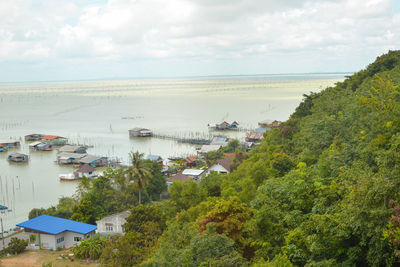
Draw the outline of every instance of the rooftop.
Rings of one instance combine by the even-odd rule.
[[[184,182],[192,179],[188,177],[187,176],[182,174],[183,173],[178,173],[173,176],[167,179],[168,182],[179,181]]]
[[[68,231],[83,234],[87,234],[97,229],[97,226],[70,220],[52,216],[46,215],[41,215],[30,220],[17,224],[17,226],[32,230],[50,234],[55,235],[65,231]]]
[[[187,175],[192,176],[196,176],[201,175],[204,171],[205,170],[193,169],[186,169],[184,170],[183,170],[182,174],[186,176]]]

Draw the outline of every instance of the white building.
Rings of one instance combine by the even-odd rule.
[[[115,214],[105,217],[100,220],[96,221],[97,227],[97,232],[103,235],[112,234],[123,234],[123,226],[126,222],[126,218],[130,215],[130,211],[126,211],[119,213]]]
[[[22,227],[26,233],[36,235],[36,244],[39,248],[56,250],[58,248],[69,248],[76,244],[79,244],[82,239],[92,236],[97,228],[95,225],[88,224],[52,216],[46,215],[42,215],[16,225]]]

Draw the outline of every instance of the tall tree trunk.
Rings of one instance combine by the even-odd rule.
[[[141,203],[141,190],[139,190],[139,206]]]

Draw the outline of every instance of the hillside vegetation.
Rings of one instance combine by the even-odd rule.
[[[209,177],[198,185],[192,184],[180,184],[172,188],[170,205],[176,207],[178,213],[168,221],[168,226],[160,238],[158,246],[144,266],[198,266],[205,263],[214,266],[240,266],[246,264],[260,266],[380,266],[396,264],[400,240],[399,219],[395,213],[400,190],[400,79],[400,51],[390,51],[363,70],[321,92],[307,95],[291,116],[280,128],[267,133],[262,144],[229,175]]]
[[[145,205],[136,205],[136,192],[122,171],[110,171],[100,179],[82,184],[75,199],[62,201],[70,204],[47,210],[41,210],[91,223],[103,215],[133,207],[125,228],[126,235],[109,239],[96,255],[108,266],[357,266],[397,266],[400,255],[400,207],[396,205],[400,197],[400,51],[390,51],[363,70],[349,77],[344,81],[317,93],[308,94],[289,119],[278,128],[266,133],[263,143],[248,155],[238,152],[234,160],[235,170],[228,175],[210,174],[198,184],[194,182],[175,182],[170,189],[170,200],[149,203],[164,189],[159,173],[153,165],[153,176],[160,177],[143,189]],[[117,182],[118,186],[111,186],[110,181]]]

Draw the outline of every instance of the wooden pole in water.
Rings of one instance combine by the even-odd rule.
[[[5,243],[4,238],[3,223],[2,218],[0,218],[1,225],[1,229],[2,237],[3,251],[5,248]]]

